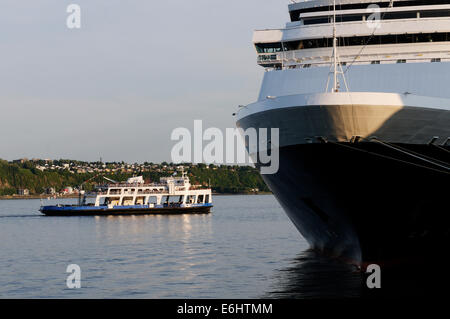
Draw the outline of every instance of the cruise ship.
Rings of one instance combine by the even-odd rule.
[[[245,130],[249,128],[279,128],[279,169],[277,173],[262,176],[294,224],[313,249],[362,267],[369,264],[389,265],[418,260],[438,262],[447,256],[450,243],[450,147],[450,0],[312,0],[292,2],[289,6],[290,20],[284,28],[255,31],[253,41],[257,54],[257,62],[265,71],[257,102],[240,107],[236,114],[237,126]]]

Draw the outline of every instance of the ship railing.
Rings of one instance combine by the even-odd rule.
[[[168,190],[154,190],[154,191],[134,192],[123,192],[125,193],[118,192],[109,192],[111,193],[105,192],[96,192],[96,195],[103,196],[116,196],[127,195],[132,196],[137,195],[135,196],[154,194],[164,194],[168,193]],[[185,189],[176,189],[176,191],[185,191]]]
[[[443,62],[450,61],[450,58],[448,58],[449,50],[423,51],[414,50],[410,52],[389,53],[389,52],[376,53],[372,52],[365,54],[341,54],[340,56],[341,64],[345,65],[349,63],[360,64],[382,64],[399,63],[400,60],[406,60],[406,62],[432,62],[441,61]],[[306,56],[298,54],[301,51],[297,50],[295,51],[282,52],[275,54],[265,53],[258,55],[258,64],[267,67],[278,66],[278,68],[288,69],[293,68],[307,68],[313,66],[326,66],[330,65],[330,57],[325,55],[323,56]]]
[[[169,190],[146,190],[148,191],[138,192],[123,192],[125,193],[117,192],[110,192],[110,193],[103,191],[97,191],[96,194],[98,196],[119,196],[123,195],[134,196],[134,195],[138,196],[156,194],[167,194]],[[209,188],[207,187],[191,187],[190,190],[209,190]],[[187,189],[183,187],[184,188],[177,188],[174,190],[179,191],[187,191]]]
[[[159,184],[153,183],[155,184],[110,184],[103,186],[96,186],[95,189],[97,189],[101,191],[104,191],[109,189],[118,188],[122,189],[125,188],[134,188],[138,189],[145,188],[167,187],[167,184]],[[119,194],[120,192],[120,190],[116,190],[118,191]]]

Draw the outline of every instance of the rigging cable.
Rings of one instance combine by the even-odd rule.
[[[384,142],[376,138],[372,138],[371,140],[383,145],[387,147],[415,158],[429,163],[431,164],[447,170],[450,171],[450,167],[448,167],[448,164],[442,161],[423,155],[410,150],[407,150],[399,146],[395,145],[395,146],[387,142]]]
[[[367,46],[374,36],[377,28],[375,26],[372,33],[363,46],[359,52],[354,58],[352,62],[347,66],[344,72],[345,75],[350,68],[356,61],[361,54]],[[390,8],[393,8],[394,2],[396,0],[390,0],[390,2],[388,6],[388,10]],[[383,21],[384,18],[387,13],[387,10],[386,10],[381,17],[380,21]]]
[[[390,160],[414,166],[431,171],[437,172],[439,173],[450,174],[450,172],[435,168],[430,167],[407,161],[388,156],[365,150],[354,147],[336,142],[331,141],[327,141],[327,143],[328,143],[345,148],[360,152],[361,153],[365,153],[371,155],[389,160]]]

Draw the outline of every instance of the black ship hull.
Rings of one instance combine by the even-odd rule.
[[[415,261],[447,258],[448,246],[450,242],[450,217],[448,189],[450,174],[440,164],[450,163],[449,148],[431,145],[389,145],[375,142],[355,143],[327,143],[293,145],[280,148],[280,162],[278,174],[262,176],[297,228],[310,244],[312,248],[360,266],[373,263],[394,265],[411,259]]]

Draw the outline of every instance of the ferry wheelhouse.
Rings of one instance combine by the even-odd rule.
[[[184,172],[179,178],[174,176],[161,178],[159,183],[146,184],[142,176],[131,178],[122,183],[115,183],[98,186],[95,203],[87,204],[86,194],[80,194],[79,203],[76,205],[65,205],[43,206],[39,209],[43,214],[53,216],[110,215],[165,214],[209,213],[212,206],[212,193],[210,188],[202,188],[201,186],[191,185],[190,180]]]

